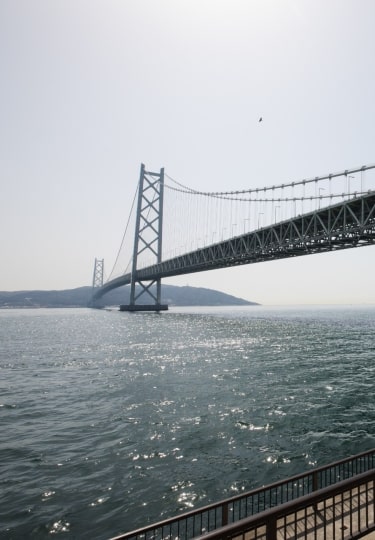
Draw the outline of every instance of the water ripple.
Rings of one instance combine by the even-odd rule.
[[[0,313],[0,425],[3,436],[0,442],[0,538],[48,538],[57,534],[64,538],[101,539],[240,492],[375,446],[375,405],[372,398],[375,380],[374,353],[375,308],[276,309],[262,308],[202,310],[171,311],[161,316],[82,310],[10,310]]]

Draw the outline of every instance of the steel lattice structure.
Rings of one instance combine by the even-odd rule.
[[[97,259],[96,257],[94,265],[93,280],[92,286],[94,290],[103,286],[104,268],[104,259]]]
[[[136,280],[141,281],[150,281],[173,276],[280,259],[371,245],[375,243],[375,192],[371,191],[365,195],[306,214],[223,241],[147,267],[136,271]],[[107,283],[94,294],[94,299],[98,299],[111,289],[131,283],[132,274],[126,274]]]
[[[164,177],[164,169],[161,169],[159,173],[146,171],[144,164],[142,164],[141,168],[138,192],[138,201],[135,230],[134,245],[132,264],[132,270],[130,280],[131,287],[130,294],[130,305],[120,305],[120,310],[124,311],[151,310],[159,311],[168,307],[161,304],[161,276],[156,275],[150,279],[141,277],[137,269],[137,264],[138,258],[143,252],[147,252],[155,259],[157,264],[161,264],[162,244],[162,232]],[[142,305],[137,302],[144,295],[151,298],[153,304]],[[136,285],[138,285],[138,291],[136,291]]]

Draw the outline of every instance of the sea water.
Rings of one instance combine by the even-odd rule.
[[[375,307],[300,307],[278,308],[254,306],[243,308],[175,308],[161,314],[78,309],[0,310],[0,539],[51,538],[104,539],[315,467],[375,447]]]

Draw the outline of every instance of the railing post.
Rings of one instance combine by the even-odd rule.
[[[271,515],[269,519],[267,520],[266,529],[266,540],[277,540],[277,519],[275,515]]]
[[[312,490],[313,492],[318,490],[319,489],[318,480],[318,475],[317,471],[313,471],[312,476]]]
[[[228,503],[224,503],[222,506],[222,521],[221,526],[224,526],[228,524]]]

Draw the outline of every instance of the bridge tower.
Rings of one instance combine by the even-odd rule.
[[[162,236],[163,214],[164,174],[163,167],[158,173],[146,171],[143,163],[141,167],[138,191],[138,199],[135,229],[134,245],[131,276],[130,300],[129,305],[120,305],[120,311],[154,311],[167,310],[169,306],[161,304],[161,277],[150,281],[143,281],[137,278],[137,269],[138,257],[145,252],[153,259],[156,264],[161,262],[162,256]],[[153,303],[145,304],[137,303],[144,294]]]
[[[97,288],[102,287],[103,283],[104,275],[104,259],[99,259],[95,258],[93,277],[93,281],[92,285],[93,289]]]
[[[92,286],[92,293],[91,297],[88,302],[88,307],[95,308],[100,308],[100,303],[94,300],[94,296],[95,292],[103,286],[104,276],[104,259],[99,259],[95,258],[93,275]]]

